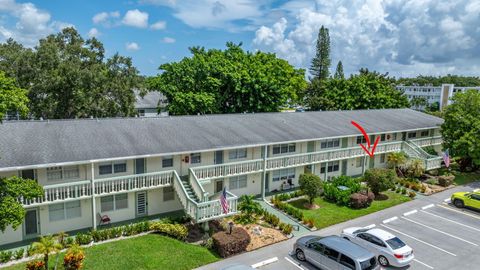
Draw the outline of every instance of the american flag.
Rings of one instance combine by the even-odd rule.
[[[443,154],[443,160],[445,164],[446,167],[448,168],[450,164],[450,161],[449,152],[447,148],[446,150]]]
[[[220,201],[222,208],[224,214],[227,214],[229,209],[228,201],[227,200],[227,196],[226,187],[224,187],[222,193],[220,197]]]

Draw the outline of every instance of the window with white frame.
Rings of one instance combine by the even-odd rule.
[[[332,148],[339,147],[340,145],[340,139],[329,139],[331,140],[327,140],[321,141],[321,147],[322,149],[327,148]]]
[[[275,154],[294,153],[296,151],[296,147],[295,143],[291,143],[289,144],[282,144],[274,145],[272,151],[272,152],[275,156]]]
[[[295,178],[295,168],[287,168],[289,169],[284,169],[273,171],[272,176],[272,180],[275,181],[279,181],[284,180],[291,179]]]
[[[174,191],[173,187],[166,187],[164,188],[163,189],[163,201],[169,201],[174,200]]]
[[[386,134],[381,134],[380,139],[381,137],[380,141],[382,142],[386,141]]]
[[[201,163],[201,153],[194,153],[190,154],[190,163],[193,164]]]
[[[245,148],[240,148],[242,149],[237,149],[229,150],[229,159],[239,159],[246,158],[247,156],[247,149]]]
[[[366,143],[367,141],[365,137],[363,136],[357,136],[356,139],[356,143],[358,144],[362,143]]]
[[[236,189],[245,188],[247,187],[247,175],[240,175],[242,176],[230,177],[229,180],[229,189],[232,190]]]
[[[421,137],[425,137],[429,136],[429,130],[425,130],[421,131],[420,137],[421,135]]]
[[[52,223],[52,221],[57,221],[71,219],[81,217],[81,205],[80,201],[73,201],[71,202],[61,203],[49,205],[49,219]]]
[[[173,167],[173,157],[171,156],[166,156],[168,157],[163,157],[162,160],[162,167],[164,168],[169,167]]]
[[[127,171],[127,165],[126,161],[119,161],[115,162],[111,162],[107,163],[99,164],[99,174],[102,175],[110,174],[115,173],[123,173]]]
[[[338,161],[328,162],[328,172],[335,172],[339,171],[339,166],[340,162]],[[321,166],[321,170],[320,168],[321,173],[325,173],[326,165],[326,163],[322,163]]]
[[[119,194],[102,197],[101,198],[101,211],[103,212],[119,210],[128,208],[128,195],[129,194],[125,193],[123,194]]]
[[[47,168],[47,180],[50,181],[56,181],[64,179],[77,179],[80,177],[79,166],[75,165],[76,166],[54,167]]]
[[[409,140],[411,138],[416,138],[417,134],[416,132],[409,132],[408,135]]]

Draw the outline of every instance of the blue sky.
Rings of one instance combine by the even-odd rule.
[[[66,26],[73,25],[84,37],[95,36],[104,43],[108,56],[118,51],[122,55],[130,56],[143,75],[156,75],[159,64],[175,61],[189,55],[188,47],[199,46],[210,48],[224,48],[226,41],[242,42],[247,50],[260,50],[274,52],[297,67],[307,68],[314,53],[315,42],[319,27],[325,24],[330,30],[332,49],[332,71],[338,60],[342,60],[347,74],[364,67],[398,76],[415,76],[419,74],[443,75],[448,73],[480,76],[480,0],[441,1],[437,0],[341,0],[332,1],[298,0],[287,1],[265,0],[136,0],[68,1],[52,0],[44,1],[0,0],[0,42],[12,37],[27,46],[34,47],[38,39],[55,32]]]

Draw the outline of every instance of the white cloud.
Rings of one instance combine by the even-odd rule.
[[[347,73],[357,72],[359,68],[364,67],[397,75],[435,74],[450,72],[478,75],[480,58],[480,16],[471,10],[480,10],[479,0],[459,0],[441,4],[433,0],[420,1],[416,0],[364,0],[352,1],[348,0],[330,1],[293,0],[280,7],[284,13],[284,17],[271,24],[267,24],[257,28],[253,42],[254,48],[275,52],[278,56],[286,59],[298,67],[308,68],[314,53],[318,29],[323,25],[329,28],[331,41],[332,73],[338,60],[342,60]]]
[[[125,46],[126,50],[133,51],[137,51],[141,48],[140,47],[136,42],[127,42]]]
[[[92,22],[95,24],[100,24],[107,27],[117,24],[114,20],[120,17],[120,13],[118,11],[114,11],[112,12],[102,12],[95,14],[92,18]]]
[[[4,26],[0,26],[0,41],[9,38],[13,38],[17,41],[27,46],[33,46],[37,43],[39,39],[58,31],[65,27],[73,25],[57,21],[52,21],[50,13],[46,11],[38,9],[34,4],[29,2],[25,3],[18,3],[13,0],[0,0],[0,15],[5,14],[9,17],[13,17],[16,20],[15,27],[11,28]]]
[[[88,33],[88,37],[92,38],[95,37],[99,37],[101,34],[98,30],[97,28],[91,28]]]
[[[176,39],[169,37],[164,37],[162,40],[163,43],[175,43],[176,41]]]
[[[166,29],[166,22],[164,21],[157,21],[157,22],[151,25],[150,28],[156,30],[161,30]]]
[[[143,12],[137,9],[133,9],[135,10],[128,10],[124,17],[123,18],[122,23],[129,26],[137,27],[141,28],[145,28],[148,26],[148,22],[149,14],[145,12]]]

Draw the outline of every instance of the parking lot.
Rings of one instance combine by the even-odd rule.
[[[387,268],[390,269],[418,269],[422,270],[439,269],[477,269],[480,264],[480,213],[472,210],[456,208],[448,202],[434,204],[430,204],[405,212],[400,215],[385,219],[375,224],[377,228],[383,229],[397,236],[414,249],[415,258],[409,267],[399,268]],[[317,269],[308,263],[296,261],[294,255],[288,255],[280,259],[276,262],[259,268],[260,269]],[[364,226],[372,226],[372,224],[364,224]]]

